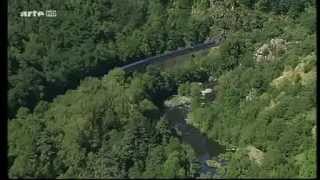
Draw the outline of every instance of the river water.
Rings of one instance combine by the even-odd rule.
[[[175,129],[180,137],[183,143],[191,145],[195,152],[198,159],[201,164],[200,174],[216,175],[216,169],[208,166],[206,162],[207,160],[214,159],[221,153],[225,152],[225,147],[211,140],[209,140],[207,136],[199,131],[200,130],[186,123],[185,119],[188,112],[187,108],[181,107],[167,108],[165,112],[164,117],[169,123],[171,128]]]

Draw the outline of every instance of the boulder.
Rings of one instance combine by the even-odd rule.
[[[208,94],[212,93],[213,90],[210,88],[208,88],[202,91],[201,92],[202,96],[206,96],[204,95]]]
[[[255,98],[257,94],[257,90],[253,88],[252,88],[247,96],[246,96],[245,100],[247,101],[251,101]]]
[[[316,139],[316,127],[315,125],[312,129],[311,133],[312,131],[312,134],[313,138]]]
[[[206,163],[209,167],[218,168],[222,167],[221,166],[221,163],[217,162],[219,161],[213,160],[207,160]]]
[[[186,105],[187,106],[191,104],[191,98],[184,96],[175,96],[169,100],[166,100],[164,103],[166,107],[174,107]]]

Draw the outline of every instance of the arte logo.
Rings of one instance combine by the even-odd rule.
[[[52,10],[40,11],[32,10],[34,11],[24,11],[20,12],[20,17],[56,17],[57,15],[57,14],[56,10]]]

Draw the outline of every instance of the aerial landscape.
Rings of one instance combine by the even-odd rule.
[[[92,178],[99,179],[130,178],[316,178],[316,172],[316,2],[312,0],[101,0],[97,1],[85,0],[8,0],[8,177],[13,178]]]

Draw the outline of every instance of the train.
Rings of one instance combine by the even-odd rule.
[[[147,66],[148,65],[164,61],[168,59],[172,58],[186,54],[203,49],[207,49],[208,48],[217,46],[221,43],[224,38],[225,37],[221,36],[217,38],[211,38],[207,39],[204,43],[198,44],[191,47],[188,47],[180,49],[170,52],[154,56],[143,59],[129,64],[125,65],[119,68],[125,71],[133,71],[136,69]]]

